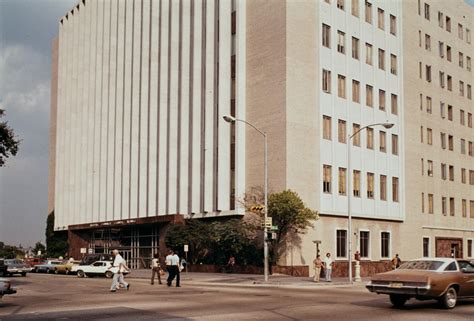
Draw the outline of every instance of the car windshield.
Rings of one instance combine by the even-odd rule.
[[[399,268],[400,269],[404,269],[423,270],[427,270],[434,271],[438,269],[445,262],[441,261],[423,260],[419,261],[411,261],[403,263]]]

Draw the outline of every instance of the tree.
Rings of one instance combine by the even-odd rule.
[[[262,265],[261,257],[254,231],[254,227],[249,224],[244,220],[238,219],[231,219],[223,221],[196,219],[187,219],[184,225],[173,225],[168,231],[166,235],[166,243],[167,247],[178,251],[182,253],[184,245],[187,244],[189,248],[188,259],[190,263],[197,264],[201,263],[222,265],[227,263],[228,258],[232,255],[236,257],[237,264],[242,265]]]
[[[308,228],[313,226],[313,222],[319,219],[318,212],[310,209],[306,207],[301,199],[296,192],[289,190],[285,190],[281,192],[270,194],[268,200],[268,216],[272,217],[272,224],[278,226],[276,238],[273,242],[271,250],[271,261],[273,264],[277,262],[281,255],[285,244],[290,234],[294,236],[298,237],[298,234],[305,233]]]
[[[63,231],[57,232],[59,231],[54,231],[54,220],[55,218],[53,210],[48,216],[47,220],[46,233],[46,250],[49,257],[55,257],[64,256],[67,254],[68,250],[67,232]]]
[[[3,167],[6,161],[6,159],[17,154],[20,141],[14,133],[12,128],[8,126],[8,121],[1,121],[1,118],[4,116],[5,112],[4,110],[0,108],[0,167]]]
[[[44,255],[46,251],[46,249],[45,245],[38,241],[35,245],[35,247],[33,249],[34,255],[37,255],[39,251],[41,251],[41,255]]]
[[[17,247],[16,246],[6,245],[2,242],[0,242],[0,258],[11,259],[17,258],[21,258],[24,256],[24,252]]]

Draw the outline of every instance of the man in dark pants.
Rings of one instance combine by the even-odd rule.
[[[173,250],[169,250],[169,254],[166,258],[166,264],[169,275],[168,274],[167,283],[168,287],[170,287],[175,277],[176,277],[176,287],[180,287],[179,263],[179,257],[175,254]]]

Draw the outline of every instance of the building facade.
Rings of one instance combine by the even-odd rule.
[[[425,3],[393,1],[331,0],[313,1],[123,0],[115,1],[83,0],[61,19],[53,69],[57,71],[57,87],[53,91],[53,106],[54,180],[50,179],[51,205],[56,215],[55,230],[68,230],[72,255],[80,255],[81,249],[98,253],[118,246],[137,267],[155,251],[164,249],[163,238],[170,223],[186,218],[241,216],[245,212],[239,201],[250,188],[263,185],[263,141],[257,133],[239,123],[230,126],[221,119],[225,114],[246,120],[267,133],[269,145],[269,191],[295,190],[309,207],[320,212],[320,218],[308,232],[290,239],[286,253],[279,263],[295,274],[308,275],[317,249],[336,258],[335,275],[347,274],[350,236],[353,252],[360,251],[363,276],[387,269],[392,256],[397,252],[405,259],[428,255],[452,255],[471,257],[474,234],[473,164],[471,38],[473,8],[461,2],[457,9],[435,0],[429,3],[432,16],[438,11],[449,16],[454,32],[441,32],[434,18],[424,19]],[[432,175],[443,163],[446,173],[454,172],[454,181],[424,174],[428,166],[433,166]],[[456,122],[438,117],[434,105],[444,103],[445,114],[464,115]],[[432,143],[445,134],[447,147],[451,138],[454,152]],[[432,51],[419,47],[419,37],[431,37]],[[424,213],[422,206],[432,194],[433,214]],[[348,196],[353,220],[353,235],[348,235]],[[455,88],[445,93],[437,86],[438,69],[446,87]],[[448,45],[452,62],[438,56],[438,48],[446,57]],[[447,209],[455,215],[438,213],[437,204]],[[431,141],[419,141],[421,127],[423,140],[430,128]],[[431,112],[421,111],[430,96]],[[363,129],[366,125],[392,123],[389,129],[379,125]],[[433,78],[430,83],[425,78],[429,65]],[[419,78],[419,62],[424,72]]]

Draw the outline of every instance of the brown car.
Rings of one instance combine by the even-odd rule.
[[[411,298],[415,298],[419,300],[428,300],[433,299],[438,300],[441,305],[449,309],[454,308],[458,298],[474,298],[474,264],[466,260],[458,260],[451,258],[425,258],[411,261],[402,264],[397,270],[376,274],[366,286],[369,291],[379,294],[389,294],[391,302],[394,306],[400,308]]]

